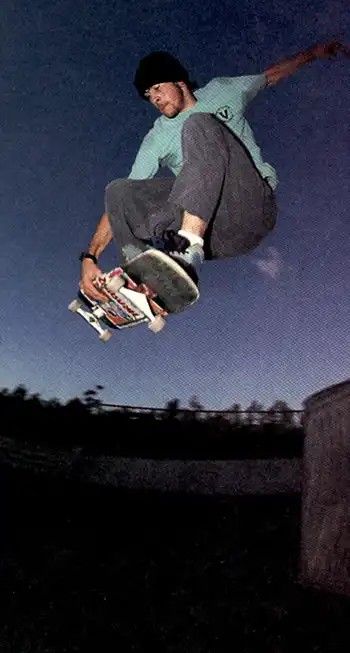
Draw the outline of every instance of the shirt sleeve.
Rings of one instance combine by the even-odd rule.
[[[243,102],[244,108],[255,98],[259,91],[263,90],[267,85],[267,80],[266,76],[263,72],[262,74],[247,76],[239,77],[238,79],[243,98]]]
[[[219,94],[228,97],[233,108],[239,113],[243,115],[247,106],[254,98],[260,90],[264,89],[267,85],[267,79],[265,73],[260,73],[262,74],[244,76],[215,78],[209,85],[214,93],[217,90]]]
[[[128,177],[130,179],[139,180],[153,178],[159,170],[160,164],[160,154],[157,147],[157,140],[155,137],[154,129],[152,128],[145,137],[142,142]]]

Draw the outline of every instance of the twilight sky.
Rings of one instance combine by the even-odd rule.
[[[202,269],[200,301],[193,308],[170,318],[163,332],[155,336],[146,326],[115,333],[108,344],[102,344],[87,323],[67,310],[67,305],[75,297],[79,278],[79,252],[87,247],[103,208],[104,188],[110,180],[127,176],[142,139],[159,114],[137,96],[132,81],[139,59],[153,50],[166,49],[182,60],[201,87],[214,77],[255,74],[319,41],[338,39],[350,44],[349,0],[240,1],[184,0],[35,0],[29,4],[6,0],[2,5],[1,191],[0,196],[1,234],[0,386],[12,389],[20,383],[43,397],[65,401],[100,383],[104,402],[160,407],[176,396],[184,407],[194,393],[207,409],[224,409],[239,401],[245,408],[254,398],[268,407],[277,399],[284,399],[296,410],[309,394],[349,377],[350,326],[349,272],[350,252],[350,133],[350,61],[346,59],[316,61],[281,83],[258,94],[246,114],[265,159],[277,169],[279,217],[274,231],[254,252],[236,259],[206,263]],[[112,243],[99,263],[106,271],[119,263]]]

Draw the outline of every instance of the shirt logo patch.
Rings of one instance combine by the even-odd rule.
[[[230,106],[226,105],[222,107],[221,107],[217,110],[215,115],[221,120],[224,122],[227,122],[231,120],[233,116],[233,112]]]

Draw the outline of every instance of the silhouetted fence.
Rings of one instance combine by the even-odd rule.
[[[152,416],[156,419],[161,420],[169,416],[180,421],[191,420],[204,421],[216,418],[223,420],[228,424],[234,426],[245,425],[282,424],[285,426],[302,426],[303,416],[303,410],[240,410],[215,410],[179,408],[170,406],[169,408],[155,408],[140,406],[128,406],[105,403],[101,403],[99,407],[118,413],[123,414],[127,413],[130,417],[136,419],[144,415],[148,415]]]

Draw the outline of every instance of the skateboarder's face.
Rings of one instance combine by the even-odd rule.
[[[175,82],[161,82],[163,83],[156,84],[146,91],[145,95],[154,106],[164,115],[169,118],[174,118],[181,112],[186,110],[195,103],[192,95],[183,82],[173,83]]]

